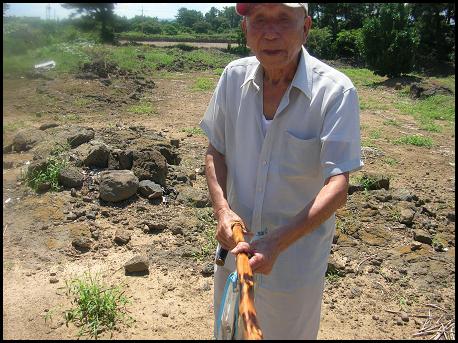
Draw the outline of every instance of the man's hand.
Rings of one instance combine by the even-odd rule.
[[[241,222],[244,229],[244,234],[252,235],[252,233],[246,230],[242,219],[234,212],[228,208],[223,208],[215,212],[217,219],[217,225],[216,238],[221,245],[224,249],[229,250],[233,249],[236,245],[234,240],[232,236],[232,229],[231,227],[234,222]]]
[[[250,244],[246,242],[240,242],[230,253],[237,254],[243,252],[253,256],[249,260],[250,266],[252,269],[253,273],[269,274],[271,271],[280,252],[277,245],[273,239],[268,236],[264,237],[255,241]]]

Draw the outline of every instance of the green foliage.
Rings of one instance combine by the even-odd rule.
[[[124,322],[129,326],[133,318],[127,315],[126,305],[130,302],[124,294],[124,292],[120,286],[109,287],[101,283],[97,278],[85,273],[84,277],[80,279],[77,278],[66,282],[67,291],[67,295],[72,297],[72,308],[64,312],[67,324],[73,322],[80,327],[79,335],[87,334],[97,339],[99,334],[106,330],[113,330],[118,323]]]
[[[364,189],[366,191],[368,191],[374,189],[374,187],[378,182],[378,180],[374,177],[370,175],[364,174],[355,178],[356,182],[361,185]]]
[[[213,80],[206,78],[197,78],[192,88],[195,91],[207,91],[211,90],[215,88],[215,84]]]
[[[363,44],[362,29],[355,29],[353,30],[343,30],[338,33],[335,41],[333,50],[335,51],[338,56],[343,57],[353,58],[358,60],[362,57]]]
[[[180,131],[185,132],[188,134],[193,135],[204,135],[204,131],[199,127],[194,127],[190,128],[185,128]]]
[[[43,169],[39,169],[28,171],[23,178],[27,185],[37,192],[40,188],[43,184],[50,184],[51,190],[56,191],[60,190],[59,181],[59,175],[62,169],[66,166],[67,162],[62,158],[55,155],[51,155],[47,160],[46,165]]]
[[[433,142],[431,138],[417,135],[407,135],[393,141],[394,144],[405,144],[417,146],[422,147],[430,148],[433,146]]]
[[[141,104],[133,105],[129,110],[128,108],[128,112],[134,113],[136,114],[153,115],[157,114],[157,112],[153,106],[149,103],[139,103]]]
[[[318,58],[327,59],[331,59],[335,57],[335,53],[334,49],[333,38],[331,31],[326,27],[322,28],[311,29],[306,43],[307,50],[314,56]]]
[[[362,30],[363,38],[365,60],[369,67],[378,75],[392,77],[411,72],[413,68],[414,52],[417,43],[413,31],[408,24],[408,19],[405,4],[401,3],[392,4],[388,3],[380,5],[380,17],[371,17],[365,23]]]

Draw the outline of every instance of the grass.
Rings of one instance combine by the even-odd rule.
[[[101,283],[96,277],[92,277],[90,273],[86,273],[81,279],[77,278],[66,282],[67,296],[73,297],[72,302],[72,308],[65,311],[65,315],[66,323],[73,322],[78,326],[80,326],[79,335],[87,334],[97,339],[99,334],[106,330],[112,331],[118,323],[125,322],[128,326],[133,319],[127,315],[126,305],[130,302],[124,294],[124,292],[120,286],[113,287],[109,287]]]
[[[381,131],[378,129],[374,129],[376,130],[371,130],[369,133],[369,137],[372,139],[377,139],[381,138]]]
[[[197,230],[202,231],[203,235],[202,234],[203,241],[200,246],[199,250],[194,251],[192,257],[197,261],[202,261],[208,259],[213,256],[218,242],[215,237],[215,232],[217,223],[213,216],[211,209],[206,208],[200,209],[197,213],[197,217],[199,220],[199,226]]]
[[[325,276],[326,280],[330,283],[334,283],[338,282],[341,277],[337,272],[329,271],[327,271]]]
[[[144,114],[153,115],[157,114],[157,112],[155,108],[149,103],[140,103],[136,105],[134,105],[128,109],[128,113],[129,112],[137,114]]]
[[[422,147],[431,148],[433,145],[433,141],[431,138],[417,135],[407,135],[393,141],[394,144],[399,145],[412,145]]]
[[[354,177],[354,181],[358,184],[360,184],[364,189],[366,191],[373,189],[373,188],[377,182],[377,179],[368,175],[364,174],[359,176]]]
[[[382,77],[374,74],[373,72],[368,69],[364,68],[338,68],[339,72],[340,71],[350,78],[353,83],[356,87],[364,86],[368,87],[372,87],[376,83],[386,80],[386,77]]]
[[[395,158],[387,157],[383,159],[383,163],[384,162],[389,165],[392,166],[398,165],[399,161],[398,162]]]
[[[204,131],[199,127],[194,127],[190,128],[185,128],[181,130],[181,131],[191,135],[204,135]]]
[[[434,122],[437,121],[454,122],[455,118],[455,100],[453,96],[443,95],[435,95],[424,99],[413,100],[406,96],[400,97],[400,100],[395,103],[395,107],[403,114],[412,115],[420,124],[421,128],[427,131],[440,132],[441,128]]]
[[[197,78],[197,79],[194,83],[192,90],[197,91],[206,91],[213,90],[215,87],[214,81],[210,79],[206,78]]]
[[[393,119],[388,119],[383,122],[383,125],[399,127],[401,125],[397,120]]]

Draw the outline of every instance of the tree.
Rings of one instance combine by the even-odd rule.
[[[75,9],[77,13],[73,13],[72,16],[77,14],[86,13],[86,17],[92,19],[101,24],[101,38],[103,42],[110,42],[110,43],[114,41],[114,35],[110,28],[112,25],[114,17],[114,11],[115,3],[62,3],[61,6],[68,9]]]
[[[7,3],[3,3],[3,17],[5,17],[6,13],[9,8],[9,5]]]
[[[392,77],[398,76],[412,71],[413,65],[414,51],[417,44],[414,33],[408,22],[408,13],[406,9],[406,5],[402,3],[383,3],[380,8],[380,15],[368,19],[364,24],[362,32],[363,38],[364,53],[368,66],[378,75]]]
[[[176,22],[183,27],[192,28],[195,23],[197,22],[204,21],[204,19],[203,15],[200,11],[194,10],[189,10],[183,7],[178,10],[178,14],[176,16]]]

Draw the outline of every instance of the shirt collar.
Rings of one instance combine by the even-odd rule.
[[[292,86],[297,88],[300,90],[310,99],[312,98],[312,82],[311,65],[310,56],[304,47],[302,46],[300,59],[297,70],[292,82]],[[250,69],[247,73],[244,81],[241,86],[242,89],[250,80],[255,87],[259,92],[260,87],[262,71],[262,66],[257,59],[257,64],[252,64]]]

